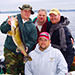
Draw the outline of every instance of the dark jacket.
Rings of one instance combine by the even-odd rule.
[[[37,39],[37,32],[36,28],[31,19],[27,22],[26,21],[23,25],[22,19],[20,14],[18,14],[17,17],[18,18],[19,26],[22,38],[23,43],[25,43],[29,50],[29,53],[31,51],[33,47],[36,43]],[[12,37],[7,35],[7,37],[5,41],[4,47],[10,50],[15,53],[16,53],[16,48],[17,48],[12,39]],[[8,31],[12,29],[11,28],[9,24],[7,23],[7,19],[5,22],[3,22],[0,28],[2,33],[8,34],[7,33]],[[35,37],[35,38],[34,39],[34,37]]]
[[[62,38],[59,37],[62,37],[65,38],[63,40],[65,39],[66,41],[65,42],[66,42],[67,47],[64,48],[68,48],[68,47],[71,47],[72,48],[73,47],[72,41],[71,41],[72,36],[69,29],[68,29],[67,25],[69,25],[70,22],[68,21],[68,19],[63,17],[62,15],[61,18],[60,22],[58,24],[53,24],[50,22],[50,24],[49,25],[50,27],[49,27],[50,29],[49,29],[49,32],[51,34],[51,42],[53,46],[54,44],[56,45],[59,46],[59,49],[63,48],[63,47],[61,47],[61,43],[60,43],[62,40],[61,40]],[[59,29],[63,28],[64,32],[63,33],[61,32],[61,34],[60,34],[60,31],[63,31]],[[61,34],[63,34],[65,37],[62,36]],[[58,37],[56,38],[56,37]],[[63,45],[63,44],[62,45]]]
[[[72,38],[73,38],[67,26],[68,24],[69,26],[69,22],[70,23],[66,17],[62,16],[61,15],[61,19],[59,23],[57,24],[53,24],[50,22],[48,26],[48,28],[50,28],[48,32],[51,34],[51,43],[53,47],[60,49],[64,56],[68,64],[71,66],[71,65],[73,61],[74,54],[73,45],[71,39]]]

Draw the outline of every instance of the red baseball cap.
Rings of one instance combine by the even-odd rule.
[[[42,32],[42,34],[41,32],[39,38],[42,37],[48,40],[50,40],[50,34],[46,32]]]

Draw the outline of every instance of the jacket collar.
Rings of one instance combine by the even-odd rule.
[[[42,52],[39,48],[39,44],[37,44],[35,50],[37,53],[45,53],[50,51],[51,49],[51,45],[49,45],[49,47],[43,51]]]

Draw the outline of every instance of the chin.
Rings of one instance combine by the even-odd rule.
[[[56,22],[52,22],[52,24],[56,24]]]
[[[41,48],[45,49],[47,47],[45,46],[41,46]]]

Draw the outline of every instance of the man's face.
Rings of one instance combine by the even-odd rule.
[[[45,38],[40,37],[38,40],[40,48],[41,51],[42,49],[42,51],[46,49],[46,47],[47,49],[50,44],[50,40],[49,40]]]
[[[31,15],[31,11],[29,10],[21,10],[21,15],[23,19],[29,19],[30,15]]]
[[[39,22],[45,22],[47,17],[46,14],[46,12],[44,11],[39,11],[38,16],[37,17]]]
[[[60,20],[60,15],[58,15],[60,14],[56,15],[52,13],[51,15],[50,13],[50,19],[53,24],[57,24]]]

